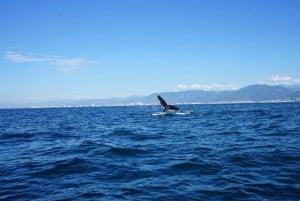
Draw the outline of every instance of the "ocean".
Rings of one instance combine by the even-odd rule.
[[[262,104],[240,104],[184,105],[178,106],[184,111],[193,111],[189,115],[151,115],[162,110],[159,106],[107,107],[28,109],[0,109],[0,200],[41,200],[45,201],[60,200],[211,200],[300,200],[300,103],[266,103]]]

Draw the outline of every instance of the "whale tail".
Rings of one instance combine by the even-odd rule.
[[[160,103],[163,108],[163,112],[166,112],[170,110],[178,111],[179,109],[178,107],[170,105],[168,105],[166,101],[159,95],[157,97],[160,102]]]

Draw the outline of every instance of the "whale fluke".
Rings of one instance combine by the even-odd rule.
[[[178,111],[179,109],[178,107],[170,105],[168,105],[166,101],[159,95],[157,97],[160,102],[160,103],[163,108],[163,112],[168,112],[166,111],[173,110]]]

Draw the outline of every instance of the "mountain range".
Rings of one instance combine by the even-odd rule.
[[[214,91],[192,90],[173,92],[166,92],[154,93],[147,96],[132,96],[125,98],[94,99],[65,100],[43,102],[22,104],[16,105],[11,105],[5,106],[0,104],[0,107],[4,108],[7,107],[63,107],[86,106],[119,106],[140,105],[159,104],[157,98],[157,94],[159,94],[166,99],[168,103],[173,104],[198,104],[221,103],[232,103],[255,102],[300,102],[300,87],[293,88],[289,88],[282,86],[274,86],[257,84],[255,85],[250,85],[237,90],[219,91]]]
[[[237,90],[221,91],[213,91],[193,90],[174,92],[163,92],[159,94],[166,99],[169,103],[176,104],[194,104],[198,103],[202,104],[215,103],[254,102],[272,102],[279,101],[277,102],[290,101],[300,101],[300,88],[288,88],[280,86],[261,85],[257,84],[258,85],[253,85],[247,86]],[[155,93],[148,96],[140,97],[131,97],[123,99],[123,103],[128,104],[132,103],[153,104],[159,104],[156,97],[158,93]]]

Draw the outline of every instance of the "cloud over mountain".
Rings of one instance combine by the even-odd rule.
[[[273,85],[300,85],[300,78],[297,78],[289,76],[276,75],[272,75],[267,82],[268,84]]]
[[[201,84],[195,83],[197,84],[189,84],[191,85],[185,84],[180,84],[176,87],[180,90],[196,90],[213,91],[232,90],[235,90],[240,88],[241,87],[236,84],[220,84],[216,83],[208,84]]]

